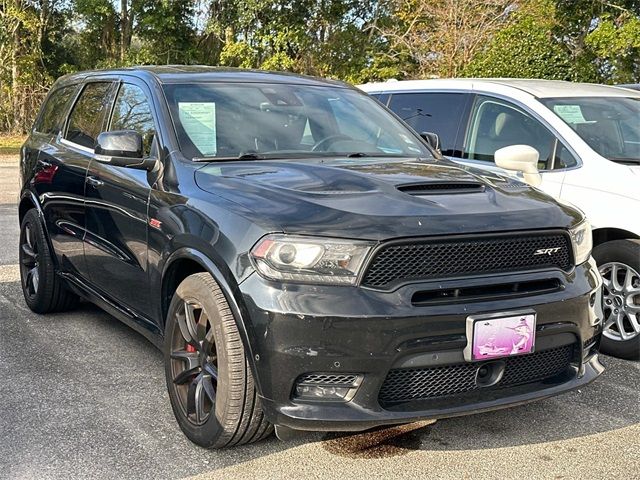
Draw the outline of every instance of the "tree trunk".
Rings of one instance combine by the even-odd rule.
[[[20,66],[19,64],[20,54],[22,50],[21,25],[19,20],[14,27],[12,33],[11,73],[12,71],[11,82],[12,101],[13,113],[13,121],[12,130],[16,132],[20,131],[22,128],[22,117],[21,113],[23,109],[23,102],[20,78]],[[15,7],[20,8],[19,4]]]
[[[121,31],[120,54],[120,61],[124,63],[129,46],[129,21],[128,0],[121,0]]]

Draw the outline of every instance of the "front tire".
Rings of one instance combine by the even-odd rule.
[[[636,360],[640,359],[640,240],[617,240],[604,243],[596,247],[593,252],[593,256],[597,263],[604,282],[603,293],[604,327],[601,346],[601,352],[622,358]]]
[[[172,408],[180,428],[191,441],[205,448],[219,448],[250,443],[263,439],[272,433],[273,427],[265,418],[235,319],[219,286],[208,273],[199,273],[187,277],[178,287],[169,308],[165,334],[165,373]]]
[[[55,272],[52,257],[41,221],[36,209],[31,209],[25,215],[21,223],[19,260],[22,289],[26,304],[33,312],[41,314],[66,311],[71,309],[77,305],[79,298],[68,290],[63,280]]]

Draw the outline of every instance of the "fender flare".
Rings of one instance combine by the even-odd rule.
[[[181,247],[170,254],[164,263],[162,270],[162,279],[164,279],[169,268],[174,261],[182,259],[188,259],[194,261],[204,268],[206,272],[210,274],[220,287],[231,310],[247,355],[248,360],[258,392],[261,393],[260,380],[257,373],[250,332],[248,331],[245,320],[248,316],[248,312],[242,301],[242,295],[237,284],[228,278],[223,271],[210,256],[192,247]]]
[[[22,191],[18,205],[18,210],[26,199],[33,205],[37,212],[43,230],[54,268],[56,272],[59,270],[58,259],[53,248],[50,237],[47,224],[45,220],[45,216],[39,198],[30,190],[26,189]]]

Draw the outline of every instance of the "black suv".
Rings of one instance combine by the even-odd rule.
[[[166,66],[80,73],[56,81],[21,152],[20,263],[25,301],[34,312],[44,313],[71,309],[81,297],[94,302],[142,334],[164,351],[169,397],[179,425],[192,441],[206,447],[223,447],[256,441],[270,434],[274,425],[280,437],[298,430],[352,430],[488,410],[539,399],[585,385],[603,372],[597,356],[601,328],[600,277],[590,257],[590,229],[582,214],[517,181],[458,166],[446,160],[381,104],[345,84],[293,75],[199,67]]]

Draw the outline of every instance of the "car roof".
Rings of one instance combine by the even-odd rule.
[[[367,92],[393,92],[412,91],[428,89],[479,90],[496,92],[505,87],[517,89],[538,98],[596,96],[617,97],[640,96],[638,92],[628,89],[610,86],[586,83],[577,83],[565,81],[554,80],[491,78],[487,79],[461,78],[459,79],[441,79],[425,80],[391,81],[359,85],[358,87]]]
[[[125,75],[148,79],[152,78],[162,84],[175,83],[198,83],[221,82],[256,83],[270,83],[341,87],[346,88],[352,88],[351,86],[343,82],[284,72],[279,72],[198,65],[162,65],[158,66],[140,66],[112,69],[87,71],[70,74],[58,79],[58,84],[74,83],[90,77],[107,75],[121,76]]]

